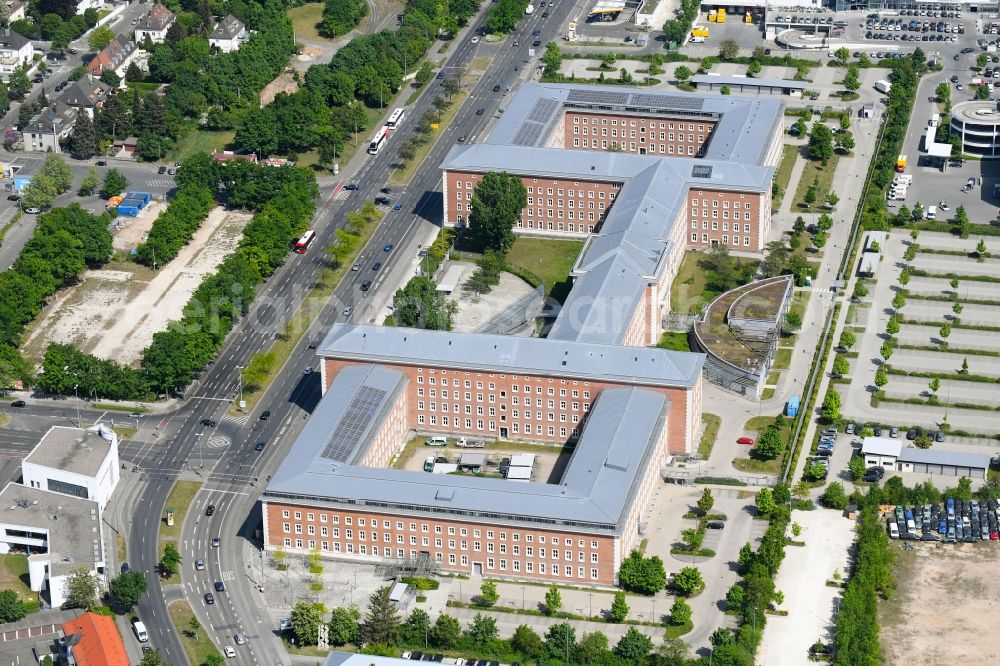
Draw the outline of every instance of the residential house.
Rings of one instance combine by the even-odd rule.
[[[85,110],[89,117],[93,118],[96,110],[102,106],[112,88],[93,75],[87,75],[69,85],[58,99],[62,102],[78,111]]]
[[[122,639],[112,618],[91,612],[87,612],[77,618],[62,625],[67,662],[79,666],[129,666],[130,662]]]
[[[232,151],[217,151],[213,150],[212,157],[213,160],[220,163],[225,163],[231,160],[241,160],[256,164],[258,162],[256,154],[250,153],[236,153]]]
[[[176,19],[175,15],[162,4],[156,4],[141,20],[135,30],[135,40],[136,44],[142,44],[147,37],[154,43],[161,43],[165,41],[167,32]]]
[[[78,114],[77,110],[58,100],[32,118],[23,131],[23,143],[25,152],[50,152],[57,153],[62,152],[62,146],[68,137],[75,123]]]
[[[105,6],[104,0],[77,0],[76,5],[76,13],[80,15],[84,14],[87,9],[92,9],[99,10]]]
[[[249,40],[250,34],[243,23],[234,16],[230,14],[221,20],[216,26],[209,38],[210,45],[217,48],[221,51],[226,53],[237,51],[243,43]]]
[[[7,77],[20,67],[32,62],[34,52],[32,42],[24,36],[6,29],[0,37],[0,75]]]
[[[3,4],[6,6],[8,19],[11,23],[18,20],[24,20],[26,17],[26,7],[27,3],[19,0],[3,0]]]
[[[113,71],[124,83],[124,76],[129,64],[134,61],[138,53],[138,47],[124,35],[119,35],[112,41],[87,64],[87,72],[95,77],[99,77],[105,71]]]

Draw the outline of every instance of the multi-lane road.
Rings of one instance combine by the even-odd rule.
[[[267,348],[323,268],[319,256],[349,211],[374,198],[389,177],[398,147],[430,104],[434,93],[428,90],[407,112],[411,120],[400,128],[379,155],[367,159],[355,173],[344,174],[360,188],[345,197],[341,192],[344,181],[327,191],[314,219],[317,241],[306,256],[294,256],[266,283],[251,312],[231,334],[229,343],[203,375],[192,395],[172,418],[170,430],[158,447],[145,453],[142,465],[148,476],[128,528],[130,566],[153,573],[161,552],[156,535],[170,488],[182,469],[204,465],[204,483],[181,533],[183,593],[219,647],[232,645],[235,632],[245,633],[250,641],[237,649],[239,663],[288,663],[267,611],[262,608],[256,582],[244,557],[244,547],[260,524],[257,495],[305,421],[320,392],[319,375],[304,375],[303,368],[314,364],[314,352],[306,344],[322,335],[347,304],[354,307],[354,319],[372,319],[379,290],[394,290],[405,277],[423,226],[440,222],[439,163],[461,135],[473,140],[483,134],[507,90],[532,72],[526,46],[532,39],[553,40],[573,5],[566,3],[543,20],[537,12],[519,27],[520,50],[464,38],[445,63],[445,72],[460,71],[480,54],[492,59],[487,72],[470,88],[467,100],[432,148],[416,178],[393,197],[403,208],[389,211],[362,253],[363,270],[350,273],[337,289],[252,414],[241,420],[223,418],[237,387],[239,371],[254,353]],[[166,662],[180,664],[188,661],[167,615],[167,598],[154,573],[149,574],[150,589],[137,610],[150,631],[152,645],[160,649]],[[227,588],[209,608],[202,598],[216,580],[225,581]],[[370,267],[376,257],[384,264],[375,278]],[[375,279],[372,289],[363,293],[359,286],[366,279]],[[196,558],[207,562],[204,572],[193,569]],[[220,422],[214,429],[201,425],[204,418]],[[204,516],[208,503],[217,506],[214,516]],[[272,412],[268,421],[259,420],[262,409]],[[222,539],[219,548],[210,547],[213,536]],[[381,249],[390,243],[395,249],[387,254]],[[206,441],[223,442],[219,447],[206,446]],[[262,453],[254,450],[259,442],[266,443]],[[178,596],[175,590],[166,591],[171,600]],[[490,112],[477,117],[477,108]]]

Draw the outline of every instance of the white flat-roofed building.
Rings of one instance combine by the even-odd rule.
[[[91,428],[85,429],[62,426],[54,426],[44,435],[39,443],[22,462],[23,485],[30,487],[95,501],[104,510],[120,478],[120,468],[117,435],[105,424],[98,424]]]
[[[901,442],[897,439],[885,437],[868,437],[863,439],[862,448],[862,455],[867,466],[882,466],[888,469],[895,469],[895,463],[900,454],[902,446]]]

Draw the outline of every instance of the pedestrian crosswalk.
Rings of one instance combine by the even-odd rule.
[[[349,198],[350,194],[350,191],[342,189],[332,198],[336,201],[343,201]]]
[[[167,178],[154,178],[152,179],[147,179],[145,182],[147,187],[154,188],[166,188],[168,189],[173,187],[174,183],[173,179]]]

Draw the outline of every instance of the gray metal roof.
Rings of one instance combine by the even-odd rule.
[[[244,30],[245,26],[241,21],[231,14],[229,14],[219,21],[210,36],[210,39],[219,40],[230,40],[236,38]]]
[[[362,654],[349,653],[333,651],[328,654],[327,659],[323,662],[323,666],[402,666],[413,663],[411,660],[405,660],[401,658]]]
[[[898,461],[912,463],[921,463],[985,469],[990,466],[990,456],[985,454],[961,452],[938,449],[923,449],[912,447],[903,447],[898,457]]]
[[[292,501],[323,506],[346,506],[353,509],[421,515],[430,512],[442,517],[555,527],[564,526],[600,533],[621,532],[627,512],[633,501],[639,473],[648,467],[666,423],[670,402],[659,392],[634,387],[605,389],[599,394],[561,481],[557,484],[511,483],[504,480],[461,475],[441,475],[392,469],[362,467],[324,458],[320,453],[327,439],[315,429],[304,428],[262,495],[261,501]],[[364,372],[349,374],[324,395],[311,420],[330,422],[329,414],[343,413],[366,384]],[[385,418],[384,414],[372,423],[370,432],[374,432]]]
[[[468,371],[514,374],[537,374],[554,377],[664,386],[691,387],[697,382],[704,360],[703,354],[639,347],[627,347],[561,340],[508,336],[483,333],[462,333],[369,325],[334,324],[317,350],[317,356],[350,359],[369,362],[452,368]]]
[[[503,171],[518,174],[603,181],[622,181],[623,185],[597,235],[590,237],[574,268],[574,284],[547,338],[606,344],[619,344],[649,282],[661,275],[670,246],[668,240],[675,220],[689,189],[723,187],[728,191],[767,192],[772,179],[773,167],[714,160],[687,158],[660,158],[620,153],[478,144],[454,147],[441,165],[444,170]]]
[[[488,138],[486,143],[505,146],[542,146],[567,108],[648,116],[652,114],[669,118],[715,120],[717,124],[709,143],[705,156],[721,160],[752,163],[763,162],[773,130],[783,122],[784,102],[779,98],[754,98],[672,92],[666,93],[619,86],[596,86],[584,84],[548,84],[526,83],[521,86]],[[805,85],[785,80],[784,84]],[[760,82],[773,80],[753,79]]]

